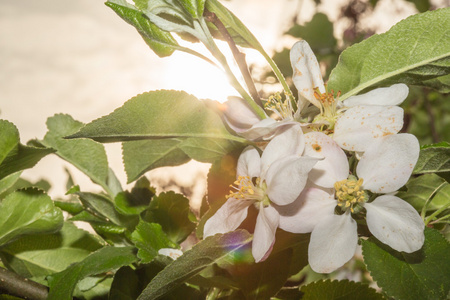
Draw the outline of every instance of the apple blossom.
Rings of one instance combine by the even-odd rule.
[[[270,98],[266,103],[265,108],[274,112],[278,120],[271,118],[266,115],[266,118],[261,120],[254,111],[250,109],[242,99],[237,97],[230,97],[225,103],[220,106],[224,114],[224,118],[230,128],[234,130],[238,134],[251,141],[261,140],[269,140],[271,139],[286,126],[297,124],[294,120],[294,112],[290,100],[281,101],[281,98],[275,96]]]
[[[303,157],[304,143],[301,127],[297,125],[288,128],[270,141],[261,156],[256,148],[250,146],[244,149],[238,160],[237,169],[237,179],[233,187],[236,191],[231,191],[225,204],[204,224],[204,237],[235,230],[247,216],[248,207],[253,204],[259,210],[255,227],[252,250],[253,257],[257,263],[267,257],[275,240],[275,233],[280,221],[280,216],[275,206],[287,205],[296,200],[306,184],[308,173],[317,161],[317,158]]]
[[[293,72],[293,81],[299,92],[299,107],[304,108],[310,103],[320,109],[320,114],[316,116],[313,122],[329,133],[333,133],[333,137],[340,147],[348,151],[363,152],[374,139],[399,132],[403,125],[403,109],[397,106],[408,96],[408,87],[403,84],[395,84],[386,88],[378,88],[365,94],[350,97],[340,103],[334,98],[333,91],[328,92],[323,82],[318,62],[310,47],[306,41],[298,41],[291,49],[290,56]]]
[[[345,165],[348,171],[348,160],[342,155],[335,155],[341,150],[331,138],[322,133],[312,132],[305,135],[306,139],[305,153],[316,157],[321,155],[325,158],[318,163],[310,173],[311,185],[304,190],[297,201],[278,210],[280,214],[280,228],[297,233],[311,232],[311,237],[308,254],[309,262],[314,272],[329,273],[340,267],[354,256],[358,241],[357,224],[353,217],[365,210],[368,229],[377,239],[396,250],[409,253],[419,250],[424,242],[423,221],[415,209],[408,203],[392,194],[407,182],[418,158],[419,150],[418,140],[411,134],[390,135],[373,141],[363,155],[356,168],[356,176],[340,171]],[[330,189],[330,181],[334,181],[334,189]]]

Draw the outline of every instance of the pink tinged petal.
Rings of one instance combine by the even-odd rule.
[[[253,240],[252,247],[252,252],[255,262],[259,262],[267,258],[270,252],[275,241],[275,235],[279,222],[279,215],[275,208],[270,206],[264,207],[260,202],[259,213],[257,217]]]
[[[309,174],[309,179],[315,184],[327,188],[333,188],[335,182],[347,179],[349,172],[349,166],[346,154],[343,151],[332,138],[320,132],[310,132],[305,135],[305,148],[304,155],[312,157],[323,158],[322,160],[319,160]]]
[[[252,201],[242,200],[238,200],[234,198],[229,198],[224,204],[211,218],[207,220],[204,226],[204,238],[214,235],[218,233],[224,233],[232,231],[236,229],[242,222],[247,216],[248,207],[254,202]]]
[[[259,177],[260,175],[261,164],[261,160],[259,152],[252,146],[249,146],[244,149],[239,157],[237,165],[237,176],[248,176],[252,178],[255,177]]]
[[[317,162],[317,158],[290,156],[283,159],[281,159],[273,163],[270,167],[265,178],[267,186],[266,192],[270,200],[277,205],[288,205],[296,200],[304,188],[307,182],[308,174]]]
[[[249,129],[253,125],[260,121],[260,119],[245,103],[243,99],[236,97],[229,97],[228,101],[227,101],[218,107],[224,112],[225,119],[232,129],[238,132]]]
[[[255,124],[249,129],[245,131],[238,132],[238,134],[249,140],[254,141],[263,139],[264,140],[269,140],[276,136],[279,131],[283,130],[283,128],[289,126],[294,125],[299,123],[292,121],[276,121],[270,118],[265,119],[260,121]]]
[[[384,195],[377,198],[372,202],[364,205],[367,211],[366,219],[370,232],[379,240],[385,244],[398,251],[403,251],[409,253],[419,250],[422,246],[424,242],[424,224],[421,218],[415,209],[410,204],[395,196],[389,195]]]
[[[370,143],[381,137],[398,133],[403,126],[403,109],[396,106],[356,106],[345,111],[337,120],[335,124],[334,134],[333,138],[339,146],[346,150],[351,151],[364,152]]]
[[[404,84],[395,84],[389,87],[375,89],[367,93],[361,95],[353,96],[343,101],[344,106],[348,107],[352,107],[362,105],[373,105],[388,106],[399,105],[405,100],[408,95],[409,91],[408,87]]]
[[[363,188],[371,191],[375,193],[388,193],[396,191],[408,181],[411,175],[418,158],[420,147],[417,138],[413,135],[405,133],[387,136],[376,141],[370,144],[357,166],[356,172],[359,178],[363,178]]]
[[[293,70],[293,81],[295,86],[299,92],[299,98],[308,100],[315,106],[320,108],[321,104],[314,96],[314,88],[318,88],[321,93],[326,92],[324,85],[318,61],[315,56],[309,45],[306,41],[302,40],[294,44],[290,52],[290,59]]]
[[[330,216],[321,222],[317,224],[312,233],[308,250],[308,257],[311,268],[316,272],[321,273],[330,273],[342,266],[353,257],[357,247],[358,238],[357,233],[357,223],[352,219],[350,214],[345,214],[343,215],[334,215]]]
[[[275,206],[280,215],[280,222],[279,227],[286,231],[296,233],[305,233],[312,232],[315,226],[329,216],[334,215],[334,210],[336,206],[336,201],[332,195],[320,189],[314,188],[308,188],[303,191],[298,199],[289,205],[281,206]]]
[[[291,155],[296,155],[300,156],[304,149],[304,136],[300,125],[297,122],[297,124],[286,128],[272,139],[268,144],[265,149],[261,157],[261,176],[263,176],[272,163],[280,158],[284,158]]]

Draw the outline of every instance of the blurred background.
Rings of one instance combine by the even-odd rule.
[[[161,89],[184,90],[198,97],[224,101],[229,96],[238,94],[227,84],[227,80],[221,72],[200,59],[178,52],[167,58],[160,58],[150,50],[133,27],[127,24],[101,1],[85,0],[0,0],[0,118],[13,122],[19,129],[22,144],[33,138],[42,139],[47,131],[45,123],[47,118],[57,113],[69,114],[75,119],[86,123],[109,113],[132,97],[146,91]],[[273,55],[284,74],[289,77],[291,73],[288,57],[289,48],[300,37],[308,41],[319,59],[326,79],[337,61],[338,56],[345,48],[374,34],[384,32],[400,20],[419,12],[450,6],[450,0],[322,0],[235,0],[223,2],[255,35],[269,54]],[[411,93],[404,105],[405,113],[405,131],[414,133],[423,144],[450,140],[450,105],[449,96],[411,87]],[[158,190],[182,190],[191,199],[193,208],[198,208],[206,186],[205,180],[209,165],[194,162],[178,167],[153,170],[146,175]],[[50,196],[63,197],[69,172],[83,190],[98,190],[86,177],[53,154],[41,160],[34,168],[24,172],[23,177],[33,182],[43,179],[51,183]],[[245,50],[250,67],[258,87],[265,96],[280,89],[261,56],[250,50]],[[122,164],[120,144],[105,144],[110,164],[124,185],[127,181]]]

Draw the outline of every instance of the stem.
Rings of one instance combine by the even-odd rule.
[[[45,286],[30,280],[6,269],[0,267],[0,291],[4,292],[10,295],[26,299],[39,300],[43,300],[47,299],[48,295],[48,288]]]
[[[438,186],[430,195],[427,199],[423,207],[422,206],[421,215],[422,219],[425,220],[426,213],[426,209],[429,204],[430,203],[432,198],[437,192],[440,188],[444,186],[447,182],[444,182]]]
[[[287,97],[291,100],[294,101],[295,99],[292,92],[283,75],[276,64],[268,54],[262,48],[258,50],[260,51],[260,52],[269,64],[271,67],[277,78],[281,84],[282,85]]]
[[[425,223],[425,225],[428,225],[429,222],[433,220],[434,216],[435,217],[445,210],[450,207],[450,202],[448,203],[447,204],[443,206],[431,215],[430,216],[426,218]]]
[[[245,58],[245,54],[239,51],[233,39],[224,25],[217,17],[214,13],[207,11],[204,13],[206,20],[214,24],[228,44],[231,50],[236,62],[239,67],[250,93],[257,104],[262,107],[263,106],[258,92],[256,88],[252,78],[247,64]]]
[[[441,223],[450,223],[450,221],[443,221],[450,218],[450,214],[448,215],[447,215],[438,219],[434,220],[435,221],[430,221],[429,225],[430,224]]]
[[[241,85],[234,75],[230,68],[224,55],[220,51],[213,39],[205,22],[205,18],[200,18],[198,23],[203,31],[205,35],[205,39],[201,41],[203,41],[205,45],[214,57],[220,62],[229,78],[232,85],[240,94],[249,107],[262,119],[266,118],[265,114],[262,108],[257,105],[247,92]]]

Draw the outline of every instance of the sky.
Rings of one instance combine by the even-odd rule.
[[[225,101],[228,95],[237,94],[228,84],[224,75],[217,69],[197,58],[177,52],[170,57],[161,59],[154,54],[142,40],[134,28],[123,21],[109,8],[104,5],[104,1],[90,0],[15,0],[0,0],[0,118],[13,122],[19,129],[22,144],[33,138],[42,139],[47,131],[45,123],[47,118],[57,113],[70,114],[74,119],[87,123],[111,112],[132,97],[143,92],[160,89],[171,89],[184,90],[198,97]],[[312,17],[313,7],[312,0],[303,0],[299,11],[298,1],[290,0],[270,0],[235,0],[223,2],[241,19],[260,41],[265,49],[270,53],[283,47],[280,37],[296,11],[300,14],[300,20],[308,21]],[[35,182],[42,177],[55,184],[49,194],[58,197],[64,195],[66,175],[64,167],[68,168],[82,188],[96,189],[86,177],[54,155],[43,158],[34,168],[23,173],[24,177]],[[204,179],[209,165],[192,162],[180,169],[168,168],[147,173],[151,180],[156,181],[173,176],[183,185],[193,186],[195,202],[200,200],[205,189]],[[121,159],[120,144],[106,144],[110,164],[122,183],[126,182]],[[415,10],[411,6],[396,13],[385,25],[378,21],[380,33]],[[337,18],[339,1],[323,1],[322,9],[327,10],[331,20]],[[250,51],[247,55],[250,63],[264,63],[261,57]],[[384,0],[382,4],[392,11],[392,0]],[[204,180],[194,180],[197,175]],[[384,11],[383,16],[388,17],[388,13]]]

